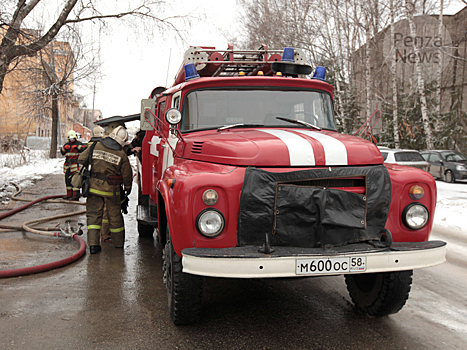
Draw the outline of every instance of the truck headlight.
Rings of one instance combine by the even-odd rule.
[[[225,223],[224,217],[221,212],[215,209],[205,209],[198,215],[196,223],[198,231],[203,235],[210,238],[218,236],[223,230]]]
[[[411,229],[420,229],[424,227],[427,223],[429,219],[429,213],[427,208],[423,205],[419,203],[410,203],[403,211],[402,216],[402,220],[405,225],[406,226]]]

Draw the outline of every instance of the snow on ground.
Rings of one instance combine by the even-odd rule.
[[[467,182],[465,181],[454,183],[456,184],[447,183],[440,181],[436,181],[438,198],[437,199],[437,203],[434,220],[434,229],[438,231],[444,231],[452,233],[456,233],[467,234]]]
[[[61,174],[64,158],[48,159],[46,151],[30,151],[30,153],[25,156],[27,161],[27,162],[20,165],[17,165],[25,160],[20,155],[16,154],[4,154],[0,153],[0,188],[10,182],[14,182],[24,188],[33,185],[33,180],[37,180],[49,174]]]
[[[438,231],[449,231],[453,233],[463,233],[467,234],[467,181],[453,184],[447,183],[440,181],[436,181],[437,187],[437,204],[434,221],[434,229]],[[14,182],[25,188],[31,185],[33,180],[37,180],[49,174],[61,174],[64,158],[48,159],[46,154],[42,151],[31,151],[28,163],[14,167],[9,167],[8,163],[13,164],[14,162],[10,159],[11,155],[0,154],[0,188],[10,182]]]

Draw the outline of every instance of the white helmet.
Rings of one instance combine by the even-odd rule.
[[[110,135],[116,128],[120,126],[125,127],[125,124],[121,121],[116,121],[108,124],[106,132],[106,135]]]
[[[102,138],[104,136],[105,130],[104,128],[98,125],[94,126],[92,136],[93,137],[97,137]]]
[[[75,131],[73,130],[69,130],[67,134],[67,138],[69,142],[71,138],[72,139],[76,139],[75,140],[77,139],[77,135]]]
[[[122,126],[118,126],[110,133],[109,137],[116,141],[123,147],[128,138],[128,134],[126,129]]]

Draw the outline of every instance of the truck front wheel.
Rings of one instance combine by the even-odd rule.
[[[361,311],[375,317],[381,317],[396,313],[401,310],[408,298],[411,287],[413,270],[408,271],[401,271],[384,273],[354,274],[345,275],[345,279],[348,291],[351,298],[356,307]]]
[[[173,323],[177,325],[190,324],[197,322],[201,314],[203,281],[202,277],[182,272],[182,258],[175,253],[171,240],[169,231],[167,227],[167,241],[164,250],[163,256],[164,282],[166,285],[168,293],[168,304],[169,310]]]

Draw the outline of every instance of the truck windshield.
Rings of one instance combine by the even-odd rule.
[[[215,128],[228,125],[239,124],[255,124],[263,126],[297,126],[289,122],[276,119],[277,116],[290,119],[301,120],[319,127],[327,129],[335,129],[333,114],[333,106],[331,97],[328,93],[309,90],[282,90],[226,89],[222,90],[216,89],[208,89],[206,90],[196,90],[187,94],[183,104],[181,131],[187,131],[206,128]]]

